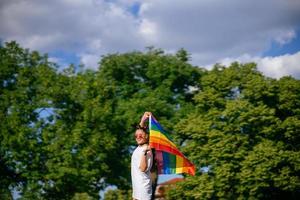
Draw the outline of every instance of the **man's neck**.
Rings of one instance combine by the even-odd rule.
[[[145,143],[137,145],[140,147],[147,146],[148,144],[148,142]]]

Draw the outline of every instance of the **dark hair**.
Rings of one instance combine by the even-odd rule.
[[[136,130],[142,130],[147,134],[149,134],[149,130],[147,126],[140,126],[139,124],[135,126]]]

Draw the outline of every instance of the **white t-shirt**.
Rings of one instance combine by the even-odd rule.
[[[131,168],[132,186],[133,192],[132,196],[134,199],[143,200],[149,200],[151,199],[152,189],[152,185],[150,175],[150,171],[152,164],[153,160],[153,156],[150,150],[147,154],[147,168],[145,172],[142,172],[139,168],[142,156],[144,156],[144,152],[142,151],[146,148],[138,146],[134,151],[131,158]]]

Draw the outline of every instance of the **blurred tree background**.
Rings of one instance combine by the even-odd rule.
[[[254,63],[242,64],[233,62],[229,68],[216,64],[211,71],[189,64],[189,54],[182,48],[175,54],[167,54],[163,50],[150,47],[146,52],[132,52],[120,54],[110,54],[102,57],[97,70],[93,71],[71,65],[63,70],[55,63],[49,61],[47,56],[21,47],[14,41],[0,46],[0,199],[12,199],[12,191],[18,191],[20,199],[99,199],[99,191],[113,184],[119,189],[108,191],[104,199],[131,199],[130,160],[131,153],[135,146],[133,125],[138,123],[144,111],[151,111],[165,128],[172,134],[173,139],[187,157],[197,165],[197,174],[193,177],[188,177],[167,193],[169,199],[298,199],[300,195],[300,152],[300,81],[290,77],[284,77],[278,80],[266,77],[258,71]]]

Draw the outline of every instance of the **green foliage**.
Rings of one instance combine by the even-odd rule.
[[[86,193],[75,193],[74,198],[73,196],[72,200],[93,200],[95,199],[91,197]]]
[[[131,190],[123,191],[125,190],[113,189],[115,190],[110,190],[106,191],[104,198],[104,200],[131,200],[132,198],[132,194]]]
[[[44,105],[44,100],[41,95],[49,83],[40,78],[42,73],[46,79],[53,74],[55,70],[53,65],[47,61],[47,56],[40,56],[38,52],[30,52],[21,48],[14,42],[11,43],[7,43],[5,47],[0,47],[0,68],[1,66],[0,85],[0,122],[0,140],[1,144],[0,151],[0,172],[1,176],[0,181],[1,188],[6,188],[19,186],[26,183],[26,177],[31,176],[38,180],[39,172],[44,170],[42,159],[42,147],[40,141],[40,134],[39,127],[41,124],[38,119],[38,114],[37,109]]]
[[[168,193],[168,199],[298,199],[300,188],[299,170],[300,126],[300,81],[288,76],[277,80],[266,77],[258,72],[254,63],[242,64],[234,63],[228,68],[217,65],[210,71],[191,66],[188,62],[189,54],[182,48],[174,55],[165,54],[162,50],[149,47],[147,52],[134,52],[102,56],[98,71],[83,70],[77,71],[73,65],[62,71],[57,71],[57,65],[48,61],[47,56],[24,49],[13,41],[0,47],[0,191],[0,198],[10,199],[12,188],[20,191],[21,199],[99,199],[99,191],[110,185],[117,185],[117,190],[108,191],[105,195],[105,199],[131,199],[130,156],[134,144],[132,125],[137,123],[144,111],[151,111],[169,132],[182,151],[197,165],[197,176],[187,178]]]
[[[144,111],[149,110],[162,119],[171,131],[173,127],[171,123],[175,123],[191,109],[189,105],[194,95],[188,88],[197,86],[201,71],[176,57],[152,48],[146,53],[137,52],[108,55],[102,58],[98,71],[81,71],[77,73],[73,64],[61,72],[56,70],[56,65],[48,61],[47,56],[21,48],[15,42],[11,42],[0,48],[1,86],[0,122],[1,121],[0,145],[1,189],[15,188],[21,191],[21,199],[66,199],[79,198],[80,194],[86,193],[92,198],[97,198],[99,191],[109,185],[116,185],[119,189],[126,190],[130,189],[130,154],[134,143],[132,125],[137,123]]]
[[[234,62],[228,69],[216,64],[214,69],[206,73],[200,80],[201,89],[195,97],[195,111],[191,113],[176,126],[178,133],[177,137],[183,140],[185,153],[197,164],[198,172],[196,176],[187,178],[185,182],[179,183],[175,189],[171,190],[168,194],[168,199],[285,199],[298,199],[300,188],[299,170],[300,166],[299,141],[299,95],[300,81],[289,77],[285,77],[279,80],[268,78],[257,72],[254,64],[241,65]]]

